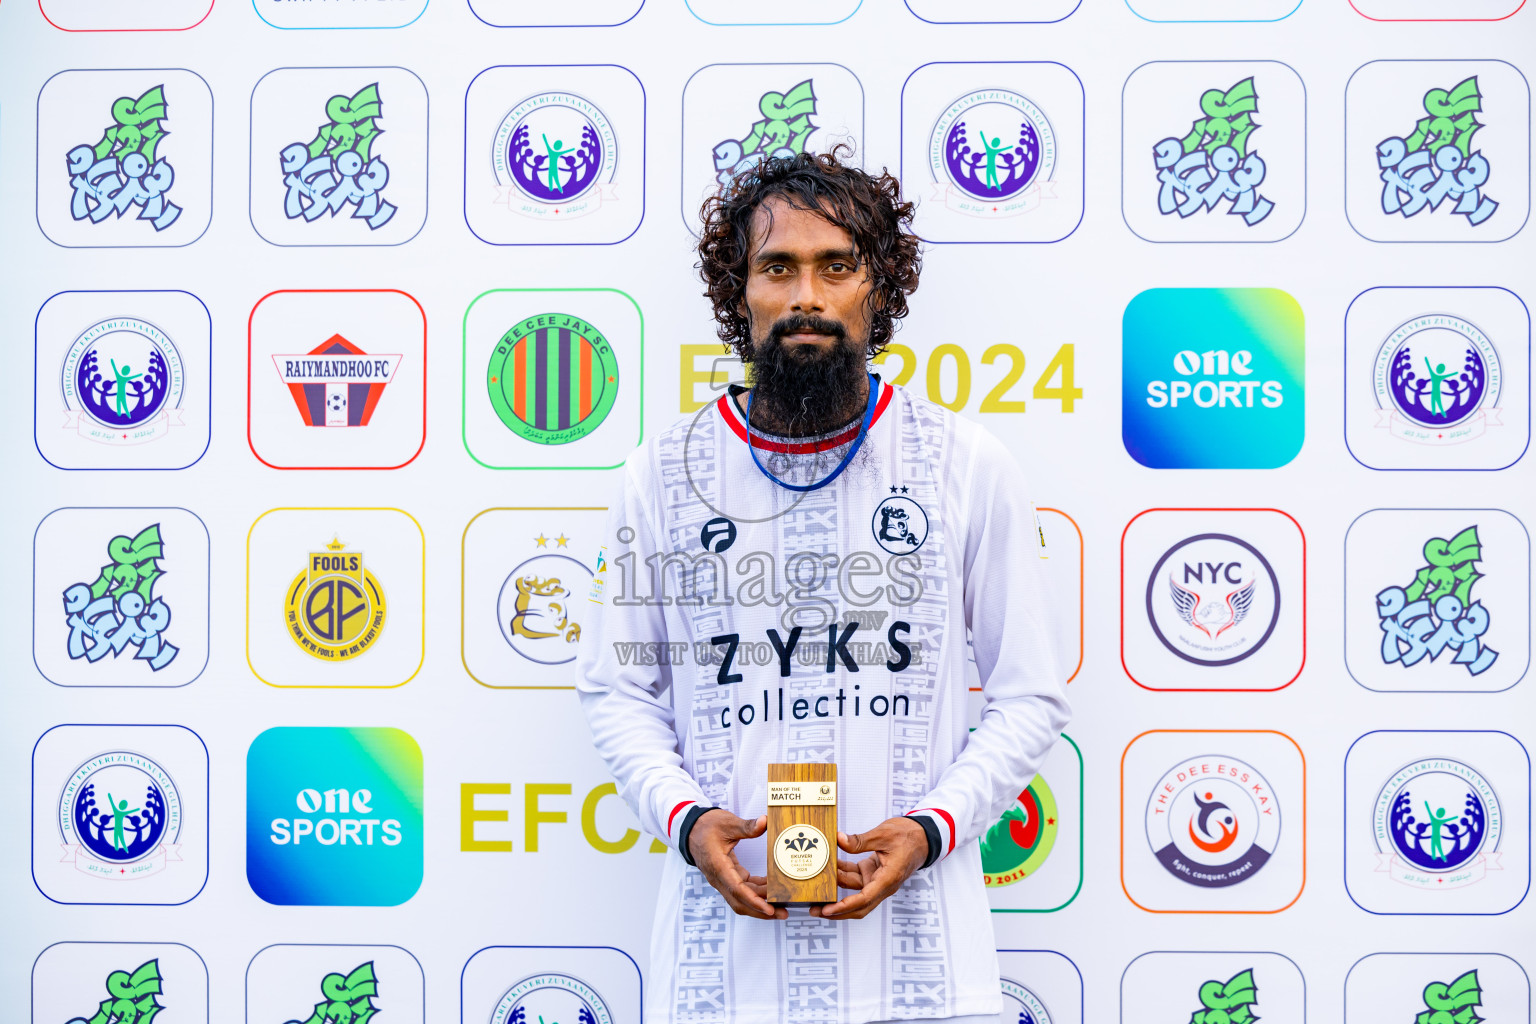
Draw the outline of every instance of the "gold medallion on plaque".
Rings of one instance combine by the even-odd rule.
[[[814,877],[824,869],[829,858],[829,846],[826,836],[814,826],[803,823],[795,823],[780,832],[774,850],[775,864],[784,875],[795,880],[804,880]]]

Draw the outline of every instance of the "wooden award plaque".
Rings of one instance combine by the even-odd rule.
[[[770,847],[767,862],[767,901],[774,904],[823,904],[837,901],[837,765],[824,763],[768,764],[767,835]]]

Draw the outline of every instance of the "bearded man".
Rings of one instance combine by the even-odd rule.
[[[920,250],[897,179],[848,166],[835,153],[764,160],[704,204],[699,264],[720,334],[751,369],[751,388],[734,386],[706,411],[652,438],[629,458],[601,558],[609,568],[593,594],[577,665],[577,688],[599,752],[643,827],[677,849],[664,867],[653,935],[645,1014],[648,1020],[766,1024],[797,1020],[850,1024],[903,1020],[996,1021],[1003,1002],[978,840],[1033,777],[1069,717],[1051,620],[1056,606],[1041,567],[1044,543],[1018,467],[1001,443],[981,428],[870,373],[918,283]],[[837,901],[803,908],[769,903],[766,876],[767,764],[828,761],[838,764]],[[983,692],[979,727],[969,730],[967,663],[973,653]]]

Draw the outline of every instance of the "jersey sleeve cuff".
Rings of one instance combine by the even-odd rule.
[[[673,831],[677,848],[688,866],[697,866],[689,849],[689,839],[693,828],[699,818],[709,810],[719,809],[715,806],[706,806],[694,801],[688,801],[675,807],[670,820],[676,826]]]
[[[907,813],[911,817],[923,827],[927,837],[929,851],[922,867],[927,868],[953,851],[955,843],[955,832],[953,818],[947,811],[935,808],[920,808]]]

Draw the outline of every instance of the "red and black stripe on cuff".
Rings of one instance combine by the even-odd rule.
[[[676,845],[688,866],[697,866],[689,849],[689,837],[694,826],[701,816],[711,810],[719,809],[718,806],[705,806],[690,801],[678,805],[669,817],[669,827],[683,808],[688,808],[676,832]]]
[[[907,813],[923,827],[928,843],[928,854],[922,866],[926,869],[947,853],[953,851],[955,833],[953,819],[949,812],[936,808],[920,808]],[[935,815],[941,818],[949,833],[947,842],[938,822],[934,819]]]

